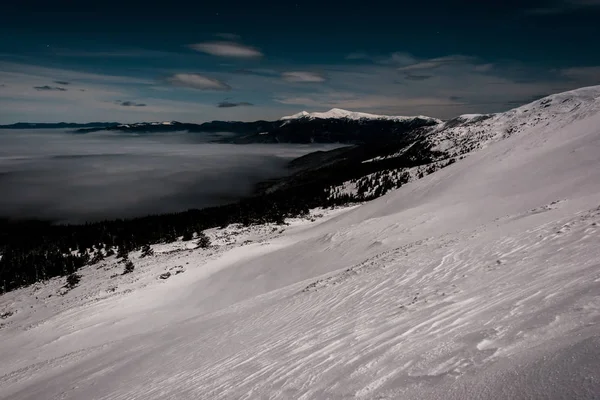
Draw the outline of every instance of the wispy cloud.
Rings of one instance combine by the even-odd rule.
[[[589,84],[590,81],[600,83],[600,66],[588,66],[586,67],[574,67],[561,69],[559,72],[561,75],[571,80],[585,84]]]
[[[147,80],[122,76],[95,74],[70,69],[66,70],[0,61],[0,81],[7,86],[0,89],[0,123],[11,123],[20,121],[47,122],[67,121],[72,122],[107,121],[134,122],[159,119],[168,120],[174,119],[194,122],[207,120],[218,113],[214,105],[214,99],[201,99],[211,94],[196,94],[166,86],[159,86],[155,80]],[[68,91],[38,90],[33,87],[54,86],[46,84],[55,80],[71,81],[77,87]],[[117,98],[137,104],[146,104],[146,106],[125,105],[115,102]],[[155,87],[160,87],[170,90],[164,92],[151,90]]]
[[[231,108],[245,106],[253,106],[253,104],[248,102],[232,102],[225,100],[226,101],[219,102],[217,105],[218,108]]]
[[[272,77],[277,76],[280,74],[278,72],[272,69],[267,69],[261,68],[263,69],[238,69],[234,71],[232,71],[236,74],[247,75],[251,75],[263,77]]]
[[[372,63],[384,65],[390,65],[403,66],[413,64],[419,61],[412,55],[406,52],[399,52],[401,51],[388,54],[370,54],[366,52],[356,52],[348,54],[345,58],[346,60],[365,61]]]
[[[67,88],[48,86],[50,85],[45,85],[43,86],[34,86],[34,90],[35,89],[39,91],[67,91]]]
[[[220,80],[202,75],[197,73],[179,73],[171,76],[166,79],[168,83],[174,86],[191,88],[201,90],[229,91],[232,88],[226,83]]]
[[[454,65],[459,64],[472,63],[475,59],[472,57],[461,55],[451,55],[447,56],[423,60],[398,68],[399,71],[414,71],[429,70],[439,68],[443,66]]]
[[[420,81],[427,80],[433,78],[433,75],[427,75],[421,74],[423,75],[416,74],[406,73],[404,77],[404,79],[415,81]]]
[[[208,54],[216,56],[239,58],[258,58],[263,56],[262,52],[256,48],[232,41],[215,41],[211,42],[206,42],[188,45],[191,49]]]
[[[7,74],[18,75],[22,77],[39,78],[49,79],[53,81],[58,80],[72,82],[96,83],[109,84],[136,84],[145,85],[154,84],[153,80],[129,76],[122,76],[106,74],[93,73],[68,69],[54,68],[15,62],[0,61],[0,72]]]
[[[77,50],[61,48],[52,48],[51,54],[55,56],[66,57],[89,58],[146,58],[171,57],[178,56],[180,53],[136,48],[129,48],[105,51],[105,50],[90,51],[86,50]]]
[[[293,90],[285,88],[273,98],[276,102],[290,106],[296,106],[298,110],[316,111],[337,107],[382,114],[399,115],[423,114],[441,118],[451,118],[462,113],[495,112],[505,111],[516,102],[543,93],[554,93],[594,83],[593,78],[600,71],[592,68],[555,71],[530,67],[518,62],[504,61],[493,64],[485,60],[465,55],[446,55],[423,60],[406,53],[398,52],[396,58],[399,62],[412,64],[403,65],[378,63],[369,58],[367,63],[342,64],[337,66],[314,65],[310,69],[322,71],[327,75],[327,85],[311,86],[309,90],[296,85]]]
[[[285,81],[289,82],[306,83],[318,83],[326,81],[326,79],[324,75],[320,73],[304,71],[291,71],[282,73],[282,77]]]

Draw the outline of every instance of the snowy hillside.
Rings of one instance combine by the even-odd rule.
[[[440,122],[442,122],[431,117],[421,116],[392,116],[378,115],[366,113],[349,111],[337,108],[334,108],[326,112],[314,112],[310,113],[305,111],[289,116],[282,117],[281,120],[290,120],[303,118],[314,119],[341,119],[358,120],[365,119],[370,120],[374,119],[385,120],[393,120],[398,121],[409,120],[417,118],[429,120],[433,120]]]
[[[313,212],[312,219],[291,221],[289,226],[230,227],[207,232],[215,244],[211,249],[166,248],[156,247],[154,257],[139,259],[133,254],[137,267],[131,274],[105,278],[122,270],[113,259],[84,268],[80,285],[60,296],[64,278],[7,293],[0,298],[0,399],[569,399],[597,399],[600,392],[600,182],[600,86],[555,95],[505,113],[450,121],[430,132],[426,140],[457,158],[456,162],[369,203],[352,208]],[[167,280],[158,277],[165,272],[173,272]]]

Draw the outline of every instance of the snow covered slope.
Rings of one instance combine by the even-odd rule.
[[[367,199],[383,187],[399,187],[403,184],[434,172],[491,144],[528,131],[534,128],[546,127],[554,129],[567,126],[575,121],[597,114],[600,110],[597,99],[599,89],[595,86],[553,95],[503,113],[493,114],[472,114],[462,115],[446,122],[426,128],[430,131],[422,140],[420,147],[428,150],[428,155],[432,162],[417,167],[383,170],[330,188],[330,196],[335,198],[341,195],[349,194]],[[367,160],[365,162],[379,161],[402,157],[416,143],[412,143],[397,152]]]
[[[429,120],[435,120],[438,122],[442,122],[433,118],[424,116],[392,116],[378,115],[366,113],[349,111],[337,108],[334,108],[326,112],[314,112],[310,113],[305,111],[289,116],[282,117],[281,120],[290,120],[303,118],[316,119],[348,119],[352,120],[371,119],[380,119],[400,121],[413,119],[417,118]]]
[[[63,296],[48,297],[48,290],[57,290],[62,281],[11,292],[0,298],[0,313],[4,315],[0,346],[0,398],[21,399],[298,399],[596,399],[600,390],[600,239],[600,86],[558,95],[482,121],[496,121],[492,130],[456,130],[438,142],[462,143],[463,136],[477,137],[479,152],[367,204],[307,222],[294,221],[287,227],[255,227],[232,242],[217,230],[209,232],[218,248],[164,253],[139,261],[134,273],[113,279],[114,291],[95,289],[107,284],[96,276],[111,265],[88,267],[79,286]],[[181,265],[185,272],[162,281],[155,274]]]

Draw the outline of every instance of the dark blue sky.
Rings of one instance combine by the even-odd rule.
[[[271,119],[302,110],[320,111],[336,107],[368,112],[400,115],[423,114],[445,118],[464,113],[501,111],[546,94],[600,83],[600,0],[510,1],[480,2],[469,1],[365,2],[290,1],[277,3],[264,1],[160,2],[103,1],[92,5],[81,2],[23,0],[2,6],[0,24],[0,124],[19,121],[162,120],[205,121],[215,119]]]

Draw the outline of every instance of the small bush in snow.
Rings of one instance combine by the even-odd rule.
[[[142,258],[154,255],[154,252],[150,245],[147,244],[141,247],[141,253],[140,257],[142,257]]]
[[[133,272],[133,271],[135,267],[132,261],[131,260],[127,260],[125,264],[124,271],[123,270],[123,275]]]
[[[129,250],[126,249],[125,246],[119,246],[117,254],[117,258],[120,258],[127,259],[129,254]]]
[[[80,282],[81,278],[81,276],[75,273],[71,273],[73,274],[68,275],[66,281],[66,287],[69,288],[73,288]]]

